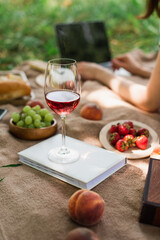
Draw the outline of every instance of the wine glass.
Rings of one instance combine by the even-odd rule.
[[[58,163],[69,163],[77,161],[79,157],[79,153],[73,149],[68,148],[65,143],[65,138],[66,134],[65,127],[65,123],[66,115],[70,114],[77,106],[80,100],[80,90],[81,92],[80,80],[77,68],[77,64],[74,59],[64,58],[57,59],[53,59],[48,62],[45,73],[45,77],[44,92],[46,101],[49,107],[57,114],[61,117],[62,129],[62,144],[60,148],[54,148],[49,151],[48,156],[49,160]]]

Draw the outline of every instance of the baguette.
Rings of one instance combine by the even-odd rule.
[[[13,80],[24,81],[24,80],[21,76],[9,73],[8,76],[7,74],[8,79]]]
[[[31,93],[31,88],[23,79],[22,81],[18,79],[11,79],[7,77],[1,77],[0,80],[0,101],[9,100],[10,100],[18,98],[25,96],[29,96]]]

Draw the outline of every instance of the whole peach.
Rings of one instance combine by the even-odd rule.
[[[80,115],[81,117],[91,120],[101,120],[102,118],[103,113],[101,108],[96,104],[92,103],[88,103],[86,104],[81,108]]]
[[[99,239],[95,233],[91,230],[87,228],[77,228],[69,232],[69,234],[68,234],[66,239],[64,240],[99,240]]]
[[[25,104],[28,105],[31,107],[35,107],[34,106],[38,105],[42,108],[46,108],[45,107],[42,101],[37,99],[33,99],[35,100],[30,100]]]
[[[76,191],[70,198],[68,204],[68,212],[71,218],[78,223],[85,226],[90,226],[95,224],[99,222],[103,215],[104,211],[104,205],[105,207],[104,201],[100,195],[93,191],[85,189],[83,189]]]

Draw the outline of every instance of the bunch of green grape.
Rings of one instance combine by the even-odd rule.
[[[38,105],[31,107],[27,105],[22,110],[22,112],[18,113],[17,112],[13,112],[11,116],[13,120],[13,121],[16,125],[20,127],[31,128],[42,128],[46,127],[51,126],[51,125],[53,121],[53,114],[48,111],[48,109],[44,108],[42,108]]]

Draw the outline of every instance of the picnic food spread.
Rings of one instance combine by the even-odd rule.
[[[26,83],[28,82],[24,81],[22,77],[14,74],[9,74],[6,76],[0,76],[0,101],[9,100],[19,98],[25,96],[30,96],[31,92],[31,87]]]
[[[0,212],[1,216],[0,225],[0,238],[17,240],[34,239],[42,240],[47,238],[48,240],[57,239],[64,239],[69,236],[66,240],[71,240],[75,233],[77,239],[85,234],[84,227],[79,230],[80,225],[67,214],[67,204],[70,197],[76,192],[77,188],[46,174],[21,164],[20,166],[15,168],[7,167],[1,168],[1,205]],[[103,198],[106,205],[106,210],[102,218],[97,224],[87,228],[86,232],[94,231],[97,236],[92,239],[105,240],[103,239],[121,240],[125,238],[129,240],[136,240],[138,236],[139,239],[146,240],[146,236],[150,239],[159,240],[160,228],[138,223],[144,186],[145,177],[147,172],[149,157],[141,158],[138,156],[136,161],[130,160],[135,153],[130,153],[131,156],[126,166],[94,188],[94,191]],[[160,131],[159,127],[160,117],[160,113],[145,113],[135,107],[124,101],[112,92],[108,88],[97,82],[85,81],[83,84],[81,99],[79,106],[73,113],[69,115],[66,123],[68,136],[99,147],[104,146],[98,138],[100,130],[106,125],[111,125],[112,122],[121,122],[117,119],[131,119],[138,130],[143,127],[149,129],[150,136],[147,149],[154,139],[152,131],[148,126],[155,130],[159,137]],[[19,113],[24,107],[21,105],[7,104],[1,105],[2,108],[7,108],[8,112],[0,122],[1,128],[0,140],[1,144],[0,151],[0,156],[1,166],[19,163],[17,153],[35,144],[37,142],[26,141],[16,138],[8,131],[8,127],[9,121],[13,112]],[[80,110],[86,102],[95,102],[95,98],[97,104],[103,109],[103,119],[99,121],[90,121],[80,117]],[[43,89],[37,84],[35,80],[39,73],[35,70],[31,69],[29,64],[26,62],[17,68],[26,72],[31,86],[37,99],[45,103],[43,94],[42,93]],[[145,81],[133,76],[133,80],[141,83]],[[42,131],[42,129],[35,129],[21,128],[24,130],[38,130]],[[135,148],[130,148],[122,154],[124,154]],[[137,147],[138,150],[144,153],[147,150],[142,150]],[[111,151],[117,150],[114,146]],[[95,92],[95,89],[100,89],[100,91]],[[59,118],[55,116],[59,124]],[[134,121],[138,121],[137,125]]]
[[[142,150],[144,150],[146,149],[148,144],[149,130],[145,128],[136,129],[133,123],[134,122],[127,120],[129,121],[124,121],[123,123],[119,123],[112,125],[111,126],[109,130],[110,134],[109,139],[110,144],[115,147],[115,148],[121,152],[128,150],[128,148],[136,147]]]

